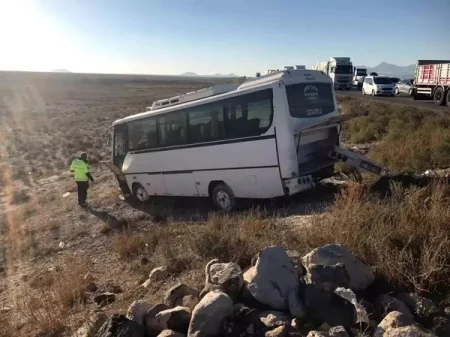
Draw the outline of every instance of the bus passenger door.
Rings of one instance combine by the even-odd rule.
[[[122,124],[114,127],[113,150],[113,164],[117,166],[122,171],[122,167],[128,148],[127,144],[128,146],[127,124]]]
[[[126,124],[116,126],[114,129],[113,146],[113,158],[112,163],[106,162],[102,163],[109,168],[115,175],[119,185],[121,191],[125,197],[131,195],[130,190],[126,181],[125,177],[122,172],[122,168],[123,164],[128,148],[128,141],[127,128]]]
[[[112,171],[116,178],[118,182],[119,188],[121,191],[124,197],[131,195],[131,192],[126,181],[125,177],[121,171],[117,166],[112,163],[108,162],[101,162]]]

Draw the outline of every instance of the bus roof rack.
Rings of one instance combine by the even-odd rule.
[[[163,108],[197,100],[221,94],[235,90],[240,86],[237,84],[221,84],[206,88],[172,97],[158,100],[153,102],[152,106],[145,108],[148,110],[157,110]]]

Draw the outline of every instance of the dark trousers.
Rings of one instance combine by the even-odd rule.
[[[87,195],[87,191],[89,187],[89,182],[87,181],[77,181],[78,191],[78,201],[79,205],[83,205],[86,203]]]

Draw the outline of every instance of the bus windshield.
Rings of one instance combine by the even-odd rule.
[[[332,88],[331,84],[327,83],[300,83],[302,84],[287,85],[286,90],[287,98],[291,117],[302,118],[312,118],[329,114],[335,110]]]

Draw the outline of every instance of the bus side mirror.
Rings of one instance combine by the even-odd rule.
[[[106,146],[109,147],[111,144],[111,135],[108,131],[106,142]]]

